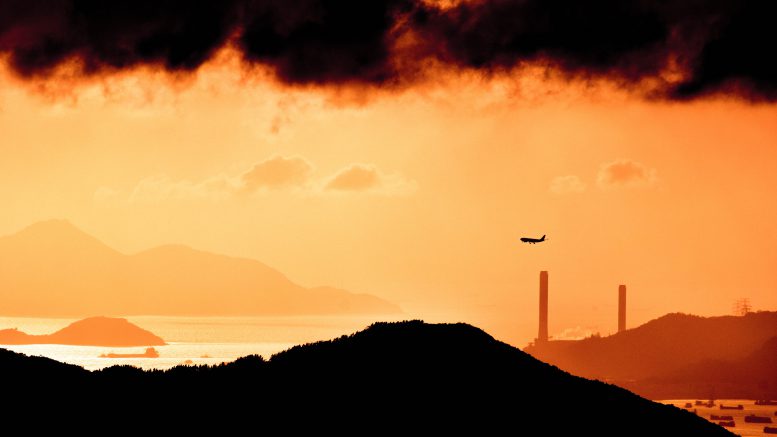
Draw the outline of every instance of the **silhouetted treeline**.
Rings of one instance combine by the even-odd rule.
[[[165,371],[145,371],[125,365],[92,372],[44,358],[33,358],[7,351],[0,351],[0,379],[4,399],[14,400],[2,411],[11,418],[47,418],[31,422],[35,426],[101,430],[128,430],[150,424],[150,417],[158,424],[150,430],[195,431],[245,429],[253,431],[281,430],[288,435],[311,431],[369,435],[388,432],[419,433],[531,434],[529,430],[544,429],[543,435],[570,433],[601,435],[731,435],[721,427],[674,407],[656,404],[617,387],[575,377],[539,361],[467,324],[435,325],[416,322],[378,323],[359,333],[329,341],[294,347],[267,360],[253,355],[219,366],[181,366]]]

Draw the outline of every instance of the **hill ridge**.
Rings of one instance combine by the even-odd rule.
[[[638,327],[605,337],[592,337],[577,341],[552,341],[530,345],[523,350],[538,358],[577,375],[616,382],[644,393],[648,393],[639,388],[641,383],[648,380],[665,379],[705,361],[738,362],[745,359],[777,334],[777,312],[761,311],[741,316],[722,316],[706,317],[677,313],[668,314],[650,321]],[[755,384],[749,390],[750,396],[757,396]],[[686,390],[685,396],[691,397],[699,392]],[[651,387],[649,393],[658,393],[657,387]],[[715,380],[708,380],[708,384],[715,384]],[[758,373],[763,375],[767,369]],[[650,394],[654,397],[663,395]]]
[[[398,306],[371,294],[357,293],[331,287],[305,287],[295,283],[281,272],[255,259],[218,254],[180,245],[161,245],[129,255],[116,251],[67,221],[53,220],[33,224],[12,235],[0,237],[0,308],[5,316],[81,317],[85,314],[243,316],[272,315],[371,314],[402,313]]]
[[[197,417],[197,421],[161,421],[160,426],[198,428],[207,425],[247,426],[261,420],[262,427],[281,427],[287,431],[359,433],[374,429],[395,432],[411,430],[441,433],[469,431],[481,435],[532,430],[540,426],[555,434],[571,433],[618,437],[637,429],[645,435],[732,435],[728,431],[688,412],[671,406],[654,403],[615,386],[576,377],[535,359],[520,350],[494,339],[482,330],[466,324],[428,324],[418,321],[373,324],[365,330],[335,339],[295,347],[266,359],[253,355],[219,366],[179,366],[166,371],[146,371],[122,365],[91,372],[48,361],[27,372],[24,358],[0,350],[0,370],[10,361],[16,363],[14,377],[0,371],[0,382],[20,406],[29,398],[47,397],[53,392],[71,393],[68,404],[45,407],[36,413],[48,413],[53,409],[67,417],[75,410],[90,412],[90,416],[111,423],[136,416],[139,411],[164,411],[172,417]],[[547,407],[568,399],[584,400],[562,410]]]

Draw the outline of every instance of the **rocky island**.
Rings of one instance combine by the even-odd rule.
[[[72,323],[64,328],[51,334],[43,335],[31,335],[14,328],[0,330],[0,344],[9,345],[44,344],[54,344],[92,346],[123,347],[144,346],[158,346],[166,344],[164,340],[158,336],[131,323],[123,318],[99,317],[90,317]]]

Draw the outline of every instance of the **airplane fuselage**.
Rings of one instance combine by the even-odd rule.
[[[545,236],[542,236],[544,237],[538,239],[536,238],[532,238],[526,237],[520,238],[521,241],[525,243],[534,244],[545,241]]]

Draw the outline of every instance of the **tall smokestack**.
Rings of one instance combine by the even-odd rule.
[[[548,271],[540,271],[540,288],[539,311],[539,325],[538,342],[544,342],[548,341]]]
[[[619,285],[618,306],[618,333],[626,330],[626,285]]]

